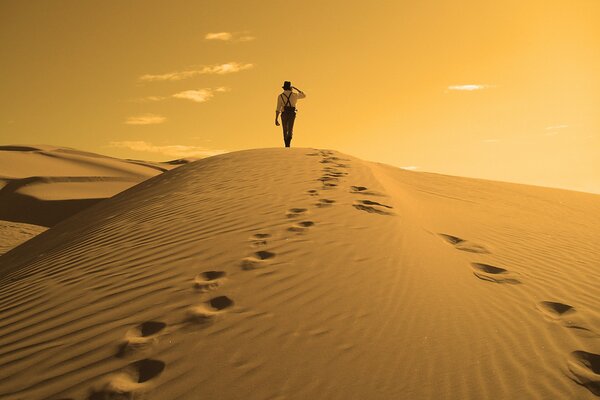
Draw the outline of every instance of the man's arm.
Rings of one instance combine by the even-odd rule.
[[[277,97],[279,98],[278,99],[276,108],[275,125],[278,126],[280,125],[278,119],[280,113],[281,113],[283,106],[281,95]]]
[[[301,90],[297,88],[292,86],[292,89],[296,89],[298,92],[298,99],[302,99],[306,97],[306,94]]]

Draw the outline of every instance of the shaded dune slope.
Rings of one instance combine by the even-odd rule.
[[[123,160],[71,149],[51,146],[28,146],[10,145],[0,147],[0,220],[25,223],[49,227],[70,216],[100,201],[124,190],[148,178],[173,168],[174,165],[148,162]]]
[[[512,184],[412,172],[363,161],[332,151],[308,149],[259,149],[221,155],[186,165],[151,179],[79,213],[0,257],[0,399],[102,399],[125,398],[173,399],[594,399],[599,395],[600,271],[600,196]]]

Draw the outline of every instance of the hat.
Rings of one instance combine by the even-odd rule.
[[[289,81],[284,81],[284,83],[282,87],[285,90],[291,90],[291,82]]]

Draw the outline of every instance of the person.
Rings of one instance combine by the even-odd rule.
[[[297,100],[306,98],[305,93],[299,89],[291,85],[291,81],[285,81],[282,87],[284,91],[278,96],[275,123],[276,127],[280,125],[278,119],[280,112],[282,122],[283,134],[285,147],[290,147],[293,133],[293,127],[296,115],[296,106]],[[292,92],[295,89],[297,93]]]

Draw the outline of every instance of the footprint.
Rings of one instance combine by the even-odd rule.
[[[331,162],[340,160],[340,158],[331,154],[323,154],[323,160],[321,161],[329,161]]]
[[[150,348],[153,344],[157,343],[161,332],[167,327],[165,323],[157,321],[147,321],[133,328],[126,333],[124,342],[120,346],[116,356],[120,358],[126,357],[134,353],[140,353]]]
[[[194,287],[198,290],[204,292],[217,288],[221,283],[226,274],[224,271],[205,271],[195,277],[194,282]]]
[[[349,161],[349,159],[341,158],[330,154],[328,155],[324,155],[324,160],[328,160],[337,162],[338,161]]]
[[[275,256],[275,253],[274,253],[267,251],[259,251],[254,254],[261,260],[264,260],[272,258]]]
[[[339,181],[339,178],[325,175],[323,176],[321,176],[318,180],[324,183],[325,182],[329,182],[333,181],[335,182]]]
[[[211,321],[218,315],[222,313],[227,309],[233,306],[234,302],[226,296],[217,296],[199,305],[191,307],[188,311],[188,320],[197,323],[203,323]]]
[[[328,182],[324,183],[323,184],[323,188],[325,189],[337,187],[338,185],[334,183]]]
[[[298,232],[298,233],[306,231],[307,229],[308,228],[314,225],[314,221],[302,221],[289,228],[288,227],[288,231],[294,232]]]
[[[547,301],[543,301],[539,303],[539,309],[547,316],[553,319],[557,319],[567,314],[575,313],[575,308],[567,304],[556,302]]]
[[[271,237],[271,235],[267,233],[258,233],[254,235],[253,235],[251,239],[253,247],[257,247],[267,245],[267,243],[268,243],[266,239]]]
[[[359,203],[361,203],[365,205],[369,205],[378,206],[384,207],[390,209],[394,207],[387,205],[369,200],[359,200]]]
[[[287,214],[286,214],[288,218],[293,218],[302,215],[307,212],[307,209],[305,208],[292,208],[288,210]]]
[[[310,189],[312,190],[308,190],[307,193],[308,193],[312,196],[316,196],[318,195],[318,191],[314,189]]]
[[[382,195],[378,193],[370,190],[367,187],[363,186],[351,186],[350,189],[350,193],[357,194],[375,196],[380,196]]]
[[[507,270],[503,268],[497,267],[491,265],[480,263],[471,263],[473,270],[474,275],[478,278],[484,280],[496,283],[517,284],[521,283],[518,279],[514,278],[512,273]]]
[[[349,175],[345,172],[341,172],[333,170],[328,170],[327,172],[326,170],[325,176],[337,177],[338,178]]]
[[[372,207],[359,204],[356,204],[352,206],[356,208],[356,209],[370,213],[373,213],[383,215],[393,215],[392,213]]]
[[[393,215],[393,213],[388,211],[383,210],[377,207],[384,207],[390,209],[394,207],[383,204],[366,200],[361,200],[352,205],[356,208],[356,209],[370,213],[373,213],[383,215]]]
[[[145,359],[129,364],[122,372],[112,375],[99,391],[93,391],[88,400],[103,400],[130,399],[137,398],[147,391],[152,388],[155,380],[165,370],[165,363],[159,360],[149,359]]]
[[[552,322],[559,322],[564,326],[571,329],[574,329],[580,336],[592,338],[600,337],[600,335],[582,325],[585,325],[577,321],[579,319],[577,316],[576,309],[570,305],[563,303],[547,301],[541,301],[537,307],[542,313],[546,319]]]
[[[325,199],[321,199],[317,200],[319,201],[316,205],[316,206],[321,208],[325,207],[329,207],[333,205],[334,202],[335,204],[335,200]]]
[[[585,387],[595,395],[600,397],[600,355],[583,351],[575,351],[571,353],[567,363],[569,370],[573,376],[569,376],[573,381]]]
[[[269,260],[275,257],[275,253],[268,251],[258,251],[254,253],[254,256],[243,259],[241,265],[242,269],[247,270],[251,270],[260,268],[264,267]]]
[[[458,237],[446,234],[440,233],[439,236],[448,243],[454,246],[457,250],[475,253],[485,254],[489,254],[491,252],[482,246],[465,240]]]

